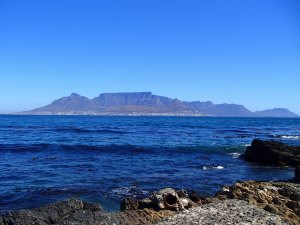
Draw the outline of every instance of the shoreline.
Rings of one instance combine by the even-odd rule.
[[[120,212],[107,212],[102,209],[101,205],[87,202],[77,199],[70,199],[50,204],[34,209],[25,209],[0,215],[0,225],[48,225],[52,224],[61,225],[103,225],[118,224],[122,225],[137,224],[157,224],[161,225],[178,224],[209,224],[213,223],[222,224],[288,224],[297,225],[300,221],[300,210],[299,206],[300,196],[300,183],[292,180],[283,182],[260,182],[251,180],[238,182],[229,187],[225,186],[216,193],[214,197],[204,197],[193,194],[188,194],[183,190],[176,191],[170,188],[163,189],[153,193],[148,198],[140,200],[130,199],[123,199]],[[177,198],[176,202],[172,197]]]
[[[73,225],[88,224],[86,225],[115,224],[125,225],[134,224],[158,224],[162,225],[177,224],[209,224],[213,223],[222,224],[290,224],[295,225],[300,224],[300,146],[293,146],[285,145],[279,142],[269,141],[263,141],[254,139],[243,156],[244,160],[266,165],[279,166],[291,166],[295,168],[295,176],[292,180],[282,181],[256,181],[252,180],[244,181],[239,181],[231,186],[224,186],[216,193],[214,197],[205,197],[182,190],[176,190],[169,188],[162,189],[153,193],[145,199],[141,199],[127,198],[122,201],[119,212],[109,213],[105,212],[100,205],[86,202],[76,199],[71,199],[46,205],[36,209],[24,210],[13,212],[0,216],[0,225],[48,225],[52,224],[61,225]]]

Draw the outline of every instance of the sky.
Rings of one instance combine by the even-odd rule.
[[[194,100],[242,104],[253,111],[279,107],[284,107],[300,114],[300,0],[185,0],[56,0],[0,0],[0,113],[16,112],[31,109],[45,105],[60,97],[69,95],[74,92],[90,98],[97,97],[100,93],[117,92],[151,91],[155,94],[189,101]]]

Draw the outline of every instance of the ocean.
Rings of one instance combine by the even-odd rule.
[[[239,180],[280,180],[293,178],[294,172],[292,168],[279,168],[260,166],[256,164],[245,162],[239,157],[254,138],[279,141],[293,145],[300,145],[300,119],[290,118],[227,118],[205,117],[111,117],[89,116],[48,116],[2,115],[0,119],[0,213],[25,208],[32,208],[67,198],[77,198],[101,204],[106,211],[118,211],[121,200],[126,197],[142,198],[159,189],[169,187],[194,191],[201,195],[207,196],[212,195],[224,185],[230,185]]]

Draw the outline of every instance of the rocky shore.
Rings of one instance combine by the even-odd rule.
[[[238,182],[231,186],[224,186],[214,197],[202,197],[194,193],[190,193],[185,190],[176,190],[169,188],[163,189],[153,193],[148,197],[144,199],[125,198],[120,205],[120,212],[110,213],[104,211],[100,205],[88,203],[77,199],[72,199],[47,205],[37,209],[25,210],[9,213],[0,217],[0,225],[79,225],[83,224],[90,225],[107,225],[112,224],[119,225],[142,224],[158,224],[162,225],[173,224],[289,224],[296,225],[300,224],[300,174],[299,163],[300,151],[299,147],[288,146],[277,142],[267,142],[258,140],[254,140],[243,156],[245,160],[266,165],[291,166],[295,167],[295,178],[289,181],[282,182],[270,182],[244,181]]]

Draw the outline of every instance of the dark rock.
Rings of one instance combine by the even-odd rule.
[[[296,210],[300,208],[299,205],[300,204],[294,201],[288,201],[286,204],[287,207],[295,211]]]
[[[299,182],[300,180],[300,166],[297,166],[295,169],[295,175],[294,180]]]
[[[122,212],[110,213],[103,212],[101,206],[96,204],[92,204],[75,199],[72,199],[47,205],[40,208],[29,210],[23,210],[5,215],[0,217],[0,225],[71,225],[112,225],[147,224],[157,223],[164,218],[175,214],[176,213],[168,210],[156,211],[152,209],[134,210],[130,210]]]
[[[254,139],[251,144],[247,149],[244,155],[244,159],[247,161],[259,163],[267,165],[278,166],[296,166],[294,167],[300,166],[300,146],[289,146],[279,142],[271,141],[265,141]],[[299,177],[299,171],[296,176]]]
[[[178,191],[177,190],[177,194],[179,198],[187,198],[188,196],[188,192],[186,190],[182,189]]]
[[[4,216],[3,219],[7,224],[13,224],[17,225],[20,224],[24,225],[31,224],[40,224],[40,225],[53,223],[51,224],[53,224],[63,219],[64,218],[69,216],[74,212],[78,210],[82,210],[84,208],[84,204],[82,201],[74,199],[70,199],[72,200],[68,200],[55,203],[36,209],[30,210],[22,210],[18,212],[11,213]]]
[[[135,210],[139,209],[139,201],[137,199],[131,198],[126,198],[121,202],[120,206],[120,210],[122,211],[131,210]]]
[[[265,206],[264,210],[265,210],[271,213],[276,214],[277,214],[277,210],[273,205],[269,204]]]
[[[194,202],[198,204],[201,204],[201,201],[203,198],[195,192],[192,192],[189,196],[190,199]]]

